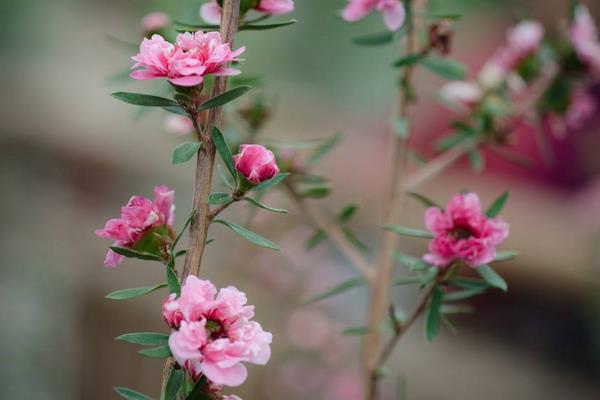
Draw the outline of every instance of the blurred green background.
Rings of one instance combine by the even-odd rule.
[[[164,131],[164,112],[140,113],[108,96],[116,90],[162,93],[164,85],[121,78],[136,50],[115,41],[140,42],[140,17],[151,11],[165,11],[178,20],[198,22],[199,1],[67,0],[0,0],[0,89],[2,93],[0,140],[1,221],[0,338],[0,386],[5,399],[116,399],[111,386],[125,386],[155,394],[159,391],[162,362],[139,357],[134,346],[112,340],[123,332],[167,330],[160,318],[161,293],[120,304],[103,299],[106,293],[120,288],[150,285],[163,279],[161,268],[129,260],[114,271],[101,266],[108,243],[92,235],[133,193],[149,196],[154,185],[165,183],[176,190],[179,227],[191,204],[193,164],[170,165],[171,149],[183,139]],[[558,145],[558,163],[552,167],[524,171],[490,155],[487,172],[474,175],[465,163],[420,190],[442,201],[467,186],[489,202],[508,187],[513,193],[505,214],[513,232],[504,249],[519,249],[522,257],[501,267],[510,284],[509,295],[492,292],[475,301],[478,313],[457,319],[459,334],[446,331],[432,344],[426,343],[419,325],[396,350],[386,390],[391,393],[397,379],[407,380],[409,399],[600,399],[600,251],[600,197],[598,117],[581,132]],[[235,44],[247,46],[243,73],[265,75],[265,86],[254,91],[274,103],[274,116],[263,137],[281,139],[312,139],[342,131],[346,140],[318,169],[336,183],[333,197],[325,202],[333,212],[350,200],[362,205],[353,225],[360,238],[372,247],[378,219],[390,116],[394,109],[397,73],[389,65],[401,51],[397,47],[361,48],[351,45],[351,37],[383,30],[379,17],[348,25],[337,16],[344,0],[297,0],[296,25],[276,31],[242,33]],[[245,292],[257,307],[257,320],[274,333],[273,358],[268,367],[251,367],[248,383],[234,392],[246,399],[356,399],[358,338],[339,335],[345,327],[363,324],[366,294],[360,291],[307,308],[298,304],[354,273],[336,251],[324,245],[309,253],[303,243],[313,232],[294,211],[282,217],[260,213],[253,229],[281,244],[282,254],[250,246],[224,229],[213,226],[210,236],[217,239],[207,253],[203,275],[221,286],[233,284]],[[520,17],[532,17],[560,28],[568,6],[567,0],[488,1],[478,0],[431,1],[438,11],[465,14],[458,24],[453,56],[475,68],[502,42],[504,30]],[[447,125],[449,114],[435,100],[435,90],[443,81],[419,72],[420,106],[414,117],[421,149],[431,152],[430,139]],[[416,294],[408,288],[394,290],[394,303],[409,308]],[[421,226],[422,207],[411,203],[405,214],[406,225]],[[418,256],[425,247],[421,241],[407,241],[403,248]],[[293,209],[283,196],[273,193],[268,203]],[[243,221],[247,209],[229,211],[232,220]],[[589,0],[596,18],[600,21],[600,5]]]

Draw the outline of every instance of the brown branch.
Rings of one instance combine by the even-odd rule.
[[[298,208],[310,221],[315,227],[326,233],[328,237],[335,245],[339,250],[354,266],[364,277],[368,281],[372,281],[374,277],[374,271],[370,264],[358,250],[357,250],[348,242],[339,228],[328,216],[324,215],[320,209],[311,207],[298,193],[290,182],[285,185],[289,196],[296,204]]]

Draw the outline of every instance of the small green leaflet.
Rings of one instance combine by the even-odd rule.
[[[436,267],[428,267],[420,277],[420,287],[424,287],[436,278],[440,270]]]
[[[431,72],[449,80],[464,80],[467,73],[467,68],[462,64],[448,58],[438,57],[427,57],[419,60],[420,64],[431,71]]]
[[[292,25],[298,22],[297,20],[293,19],[288,21],[279,23],[258,25],[256,24],[248,24],[240,26],[239,31],[259,31],[275,29]]]
[[[163,261],[161,257],[157,255],[150,253],[137,251],[132,249],[116,246],[111,246],[110,249],[116,253],[124,256],[130,258],[135,258],[143,260],[148,260],[161,262]]]
[[[212,136],[213,142],[226,167],[231,175],[235,181],[237,178],[237,174],[235,169],[231,152],[221,132],[217,127],[213,127]]]
[[[234,223],[220,219],[216,219],[212,222],[222,224],[228,227],[232,230],[237,234],[250,242],[259,246],[278,251],[280,250],[276,244],[269,240],[251,231],[244,227]]]
[[[458,301],[467,299],[483,293],[487,290],[488,287],[476,287],[467,289],[455,291],[444,294],[444,301]]]
[[[156,96],[143,94],[124,92],[116,92],[111,94],[111,96],[126,103],[140,106],[153,107],[175,107],[180,108],[177,102],[173,100]]]
[[[166,385],[161,400],[176,400],[178,393],[184,378],[184,373],[182,369],[171,368],[171,371]]]
[[[478,149],[474,148],[470,150],[469,151],[467,155],[473,170],[473,171],[478,172],[478,173],[483,171],[485,164],[485,160],[482,153]]]
[[[508,288],[506,281],[498,274],[488,265],[483,265],[476,268],[477,273],[491,286],[502,290],[506,292]]]
[[[382,228],[384,229],[397,234],[404,236],[420,238],[434,238],[433,234],[427,231],[399,226],[393,225],[387,225]]]
[[[410,54],[399,59],[393,63],[393,66],[398,68],[403,67],[408,67],[414,65],[419,62],[424,58],[424,56],[420,54]]]
[[[352,39],[352,43],[361,46],[379,46],[388,44],[393,42],[395,37],[394,32],[387,31],[356,37]]]
[[[308,158],[307,161],[308,164],[313,164],[317,162],[323,158],[327,154],[341,141],[342,136],[341,132],[339,132],[329,137],[331,138],[326,139],[315,148]]]
[[[431,342],[439,333],[441,310],[444,295],[442,289],[436,285],[432,291],[430,300],[427,308],[425,328],[426,332],[426,336],[427,340]]]
[[[307,198],[319,199],[324,198],[330,195],[331,191],[332,190],[328,187],[323,186],[321,187],[316,187],[310,188],[305,190],[300,193],[299,194],[300,197]]]
[[[167,282],[170,294],[171,293],[175,293],[177,297],[179,297],[181,289],[180,283],[176,273],[175,270],[171,267],[167,266],[166,269]]]
[[[114,389],[116,393],[120,395],[123,398],[127,400],[151,400],[153,399],[141,393],[134,390],[123,387],[115,387]]]
[[[311,250],[327,239],[327,235],[324,231],[320,230],[318,230],[307,240],[306,245],[307,250]]]
[[[395,286],[399,286],[417,284],[422,282],[422,278],[420,277],[411,277],[407,278],[403,278],[394,280],[392,285]]]
[[[347,328],[342,331],[342,334],[346,336],[354,336],[365,335],[373,332],[377,330],[376,329],[368,327],[349,327],[351,328]]]
[[[494,262],[497,262],[508,261],[518,256],[520,254],[516,251],[504,251],[500,252],[497,252]]]
[[[107,299],[116,300],[125,300],[134,298],[142,296],[163,288],[167,286],[166,284],[160,284],[160,285],[144,287],[124,289],[115,291],[108,294],[106,296]]]
[[[209,196],[209,204],[214,205],[222,204],[226,204],[232,201],[232,197],[229,193],[221,192],[217,192],[215,193],[211,193]]]
[[[480,279],[470,278],[455,278],[448,281],[452,285],[463,288],[490,288],[489,284],[485,281]]]
[[[253,88],[250,86],[239,86],[229,90],[206,101],[200,106],[199,111],[207,110],[213,108],[222,106],[236,99]]]
[[[329,298],[343,293],[354,288],[365,285],[364,279],[360,277],[355,277],[347,280],[341,283],[321,294],[316,296],[309,300],[304,303],[309,304]]]
[[[509,191],[506,191],[495,200],[491,206],[487,209],[486,214],[487,217],[492,218],[498,216],[504,207],[509,197],[510,193]]]
[[[344,207],[340,212],[337,217],[338,222],[342,224],[348,222],[356,213],[358,209],[358,205],[352,203],[345,206]]]
[[[193,389],[191,393],[186,397],[186,400],[211,400],[212,398],[208,396],[206,392],[206,387],[207,383],[205,377],[202,377],[196,384]]]
[[[158,346],[167,344],[169,336],[165,334],[152,332],[140,332],[136,333],[131,333],[120,335],[114,339],[119,340],[134,344],[143,345],[149,345]]]
[[[434,201],[428,197],[424,195],[414,192],[408,192],[407,195],[415,199],[425,206],[426,207],[436,207],[440,209],[444,208],[440,206]]]
[[[279,173],[278,175],[266,181],[262,182],[251,189],[252,190],[258,191],[265,190],[279,184],[280,183],[291,174],[289,173]]]
[[[160,359],[167,358],[171,356],[171,352],[169,346],[167,345],[163,345],[158,347],[147,349],[140,350],[138,353],[143,356],[150,358]]]
[[[175,249],[183,234],[189,225],[190,225],[195,214],[195,210],[192,210],[187,218],[185,223],[172,245],[172,249]],[[175,257],[176,259],[179,254],[181,252],[178,252]]]
[[[182,143],[176,147],[173,151],[172,156],[172,164],[181,164],[186,162],[193,158],[201,147],[201,144],[197,142],[191,142],[187,141],[187,142]]]
[[[392,252],[392,256],[395,261],[408,267],[412,271],[425,271],[428,267],[426,263],[422,260],[411,256],[396,250]]]
[[[244,197],[240,200],[246,201],[250,203],[259,208],[276,213],[288,213],[288,211],[289,210],[276,208],[265,205],[254,199],[249,197]]]

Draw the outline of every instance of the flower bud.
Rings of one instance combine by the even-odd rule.
[[[157,33],[163,30],[169,26],[171,22],[169,17],[167,14],[160,12],[154,12],[146,15],[141,19],[140,26],[142,31],[147,38],[153,35],[151,34]]]
[[[448,20],[443,20],[434,23],[430,26],[429,31],[429,40],[431,48],[432,48],[444,55],[448,55],[451,51],[451,47],[453,32],[451,24]]]
[[[272,178],[279,173],[279,169],[276,163],[275,157],[273,153],[261,145],[249,144],[240,145],[240,153],[233,157],[236,169],[251,183],[255,185]]]
[[[183,315],[180,309],[179,303],[177,302],[175,293],[171,293],[168,297],[163,304],[162,308],[163,318],[166,324],[170,327],[174,329],[178,329],[182,320],[183,320]]]

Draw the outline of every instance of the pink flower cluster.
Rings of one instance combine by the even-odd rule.
[[[376,11],[382,15],[384,23],[389,30],[394,31],[398,30],[404,23],[406,16],[406,11],[401,1],[399,0],[350,0],[342,12],[342,18],[349,22],[354,22],[362,19],[368,16],[371,12]]]
[[[233,156],[235,167],[247,180],[253,184],[257,184],[270,179],[277,175],[279,171],[274,154],[263,146],[254,144],[244,144],[239,147],[240,154]]]
[[[598,30],[587,7],[581,4],[576,7],[574,21],[570,30],[570,37],[575,51],[579,57],[590,69],[596,78],[600,78],[600,44],[598,40]]]
[[[293,0],[260,0],[257,7],[254,9],[258,12],[270,15],[280,15],[292,12],[295,7]],[[200,15],[203,20],[210,24],[219,25],[221,21],[221,9],[216,0],[211,0],[210,2],[202,5],[200,9]]]
[[[96,230],[95,234],[99,237],[111,239],[115,241],[114,245],[120,247],[133,248],[138,240],[142,238],[147,231],[152,228],[163,226],[171,227],[174,219],[174,192],[163,185],[154,188],[154,202],[142,196],[133,196],[125,206],[121,208],[121,215],[119,219],[111,219],[107,221],[104,228]],[[122,262],[123,256],[109,250],[107,254],[104,262],[107,267],[115,267]]]
[[[510,226],[500,218],[487,218],[482,211],[479,197],[475,193],[458,194],[449,201],[445,211],[435,207],[428,208],[425,214],[425,222],[427,229],[433,233],[434,237],[429,245],[429,252],[423,257],[426,262],[439,267],[446,267],[456,260],[461,260],[469,266],[475,268],[490,262],[494,260],[496,253],[496,247],[508,237]]]
[[[262,365],[267,364],[271,354],[270,345],[272,341],[272,334],[263,330],[260,324],[251,320],[254,314],[254,307],[247,305],[246,295],[234,287],[223,288],[218,291],[212,283],[190,275],[181,289],[181,295],[178,299],[174,294],[169,296],[163,305],[163,318],[172,329],[169,339],[169,347],[178,364],[187,370],[195,380],[203,374],[208,380],[217,385],[236,386],[240,385],[246,380],[247,370],[242,361]]]
[[[145,38],[140,45],[140,52],[132,58],[136,62],[132,68],[134,70],[130,75],[133,79],[144,80],[167,78],[173,85],[189,87],[198,85],[203,82],[205,76],[210,74],[219,76],[228,75],[237,75],[241,71],[228,67],[229,62],[237,61],[237,57],[245,51],[244,47],[232,52],[229,43],[223,43],[219,32],[211,32],[205,33],[199,31],[194,33],[187,32],[177,35],[175,44],[167,42],[162,36],[155,34],[149,39]]]

